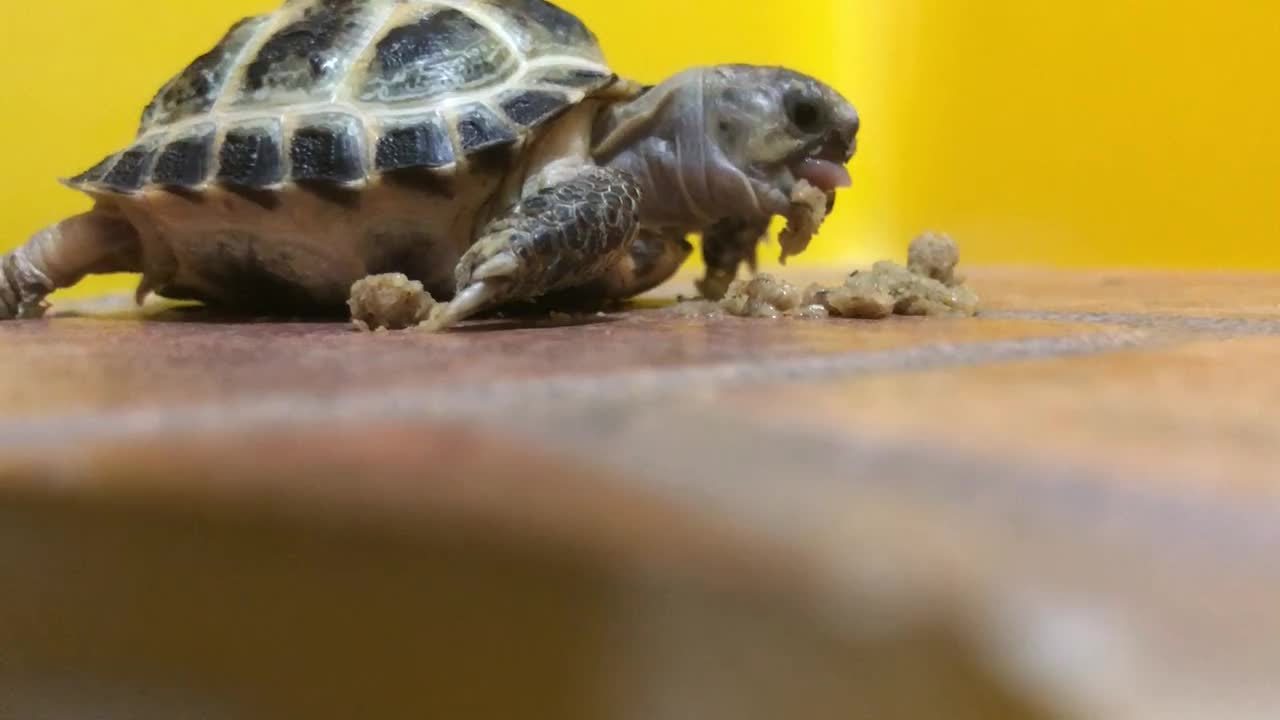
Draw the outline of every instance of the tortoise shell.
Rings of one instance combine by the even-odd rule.
[[[214,184],[235,191],[275,191],[295,183],[358,188],[379,173],[456,169],[479,154],[497,147],[519,147],[532,132],[615,80],[593,33],[575,16],[543,0],[288,0],[276,13],[241,20],[211,49],[166,84],[146,109],[134,143],[66,183],[94,194],[131,194],[151,188],[196,194]]]

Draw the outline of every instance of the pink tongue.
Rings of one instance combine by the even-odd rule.
[[[817,159],[806,159],[795,171],[796,175],[823,191],[832,191],[838,188],[845,188],[852,186],[852,179],[846,167],[829,161]]]

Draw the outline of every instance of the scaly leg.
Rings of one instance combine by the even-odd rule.
[[[693,247],[681,232],[664,233],[645,229],[639,232],[629,251],[603,274],[594,280],[555,296],[555,300],[570,303],[596,303],[629,299],[655,288],[672,277],[692,253]]]
[[[456,271],[458,293],[452,301],[426,324],[429,329],[445,329],[479,312],[513,301],[536,299],[556,291],[582,286],[602,276],[629,252],[639,228],[640,189],[632,175],[614,169],[589,167],[567,180],[537,191],[523,200],[505,216],[494,221],[459,262]]]
[[[45,301],[47,295],[58,289],[73,286],[88,274],[140,271],[138,238],[133,226],[111,210],[95,209],[87,213],[70,218],[40,231],[22,246],[0,258],[0,320],[19,318],[39,318],[47,308]]]
[[[705,230],[703,236],[703,253],[706,270],[705,278],[697,283],[698,290],[707,300],[721,300],[737,276],[741,265],[745,262],[752,271],[756,270],[758,247],[769,229],[769,221],[725,220]]]

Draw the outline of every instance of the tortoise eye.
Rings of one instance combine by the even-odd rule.
[[[786,109],[788,118],[793,125],[803,133],[811,134],[820,132],[823,127],[824,115],[822,106],[808,97],[793,95],[787,98]]]

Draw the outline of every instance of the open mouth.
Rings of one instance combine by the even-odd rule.
[[[806,158],[791,170],[797,179],[803,179],[824,192],[831,193],[839,189],[850,187],[852,183],[852,178],[846,166],[832,161],[819,158]]]
[[[829,138],[825,141],[809,148],[791,167],[792,173],[796,178],[805,180],[815,187],[829,194],[852,185],[852,179],[846,166],[854,153],[851,144],[839,138]]]

